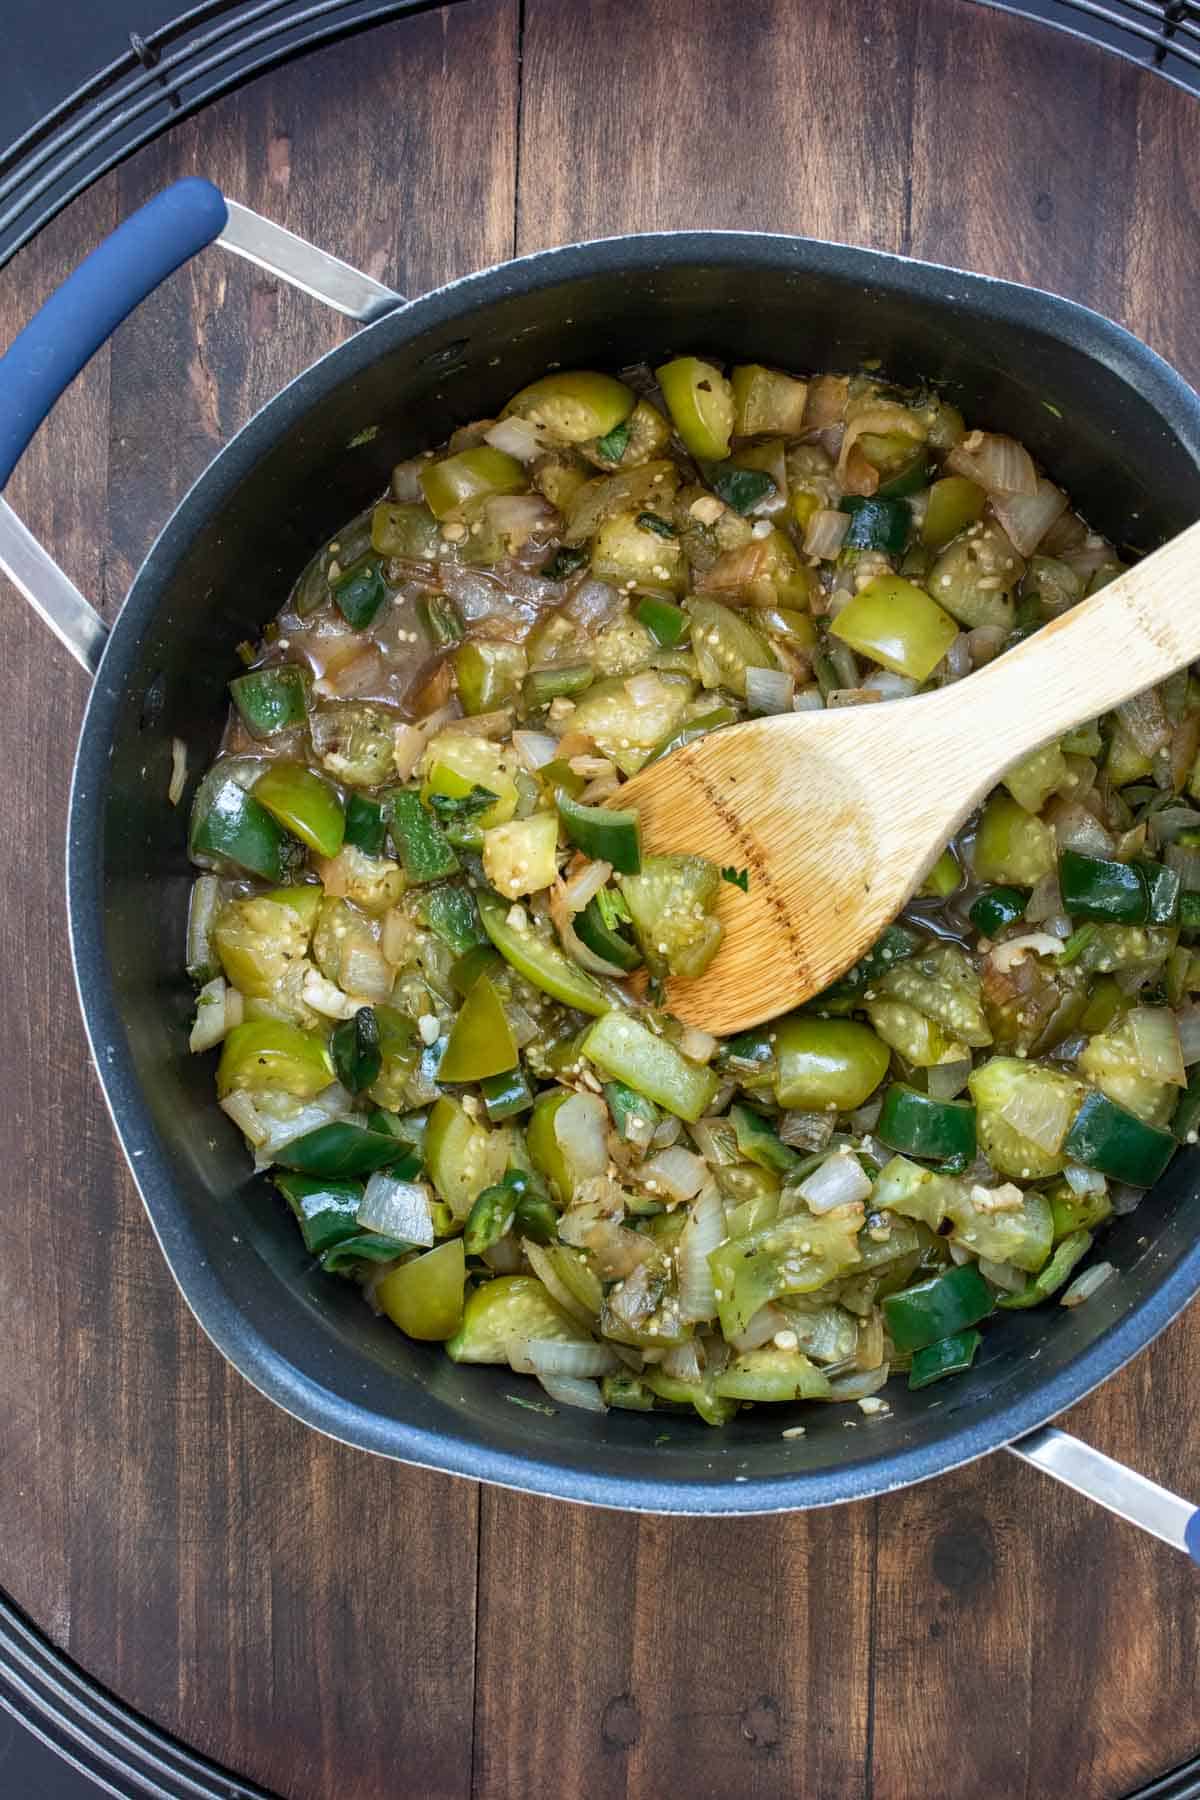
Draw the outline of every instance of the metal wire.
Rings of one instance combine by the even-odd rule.
[[[175,122],[243,82],[297,54],[381,22],[430,9],[440,0],[201,0],[167,25],[141,36],[130,32],[128,47],[5,148],[0,149],[0,267],[54,215],[102,175]],[[1200,0],[979,0],[1000,10],[1032,18],[1107,48],[1200,95]]]

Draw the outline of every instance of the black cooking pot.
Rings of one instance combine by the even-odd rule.
[[[1032,1432],[1139,1352],[1189,1302],[1200,1282],[1194,1151],[1179,1156],[1136,1214],[1107,1230],[1104,1250],[1120,1273],[1085,1306],[1015,1312],[988,1334],[974,1369],[930,1395],[889,1387],[890,1413],[847,1432],[840,1408],[756,1408],[719,1432],[682,1415],[669,1421],[618,1410],[603,1417],[561,1408],[553,1419],[506,1402],[524,1385],[498,1369],[459,1366],[372,1316],[355,1288],[320,1273],[266,1180],[250,1176],[242,1139],[214,1105],[210,1062],[186,1052],[192,994],[182,966],[188,890],[187,807],[167,804],[172,738],[183,738],[195,772],[216,753],[238,641],[257,635],[316,549],[385,487],[393,464],[499,406],[513,391],[553,365],[611,366],[697,348],[727,360],[852,368],[873,357],[900,383],[931,380],[987,426],[1016,434],[1118,544],[1146,550],[1200,517],[1200,400],[1156,355],[1095,313],[1041,292],[874,252],[766,234],[709,232],[633,236],[539,253],[461,280],[410,303],[191,181],[162,194],[82,266],[0,362],[0,482],[59,390],[141,293],[213,237],[371,324],[294,381],[240,432],[191,490],[150,552],[99,660],[69,801],[68,907],[77,981],[97,1069],[129,1164],[172,1271],[204,1331],[255,1386],[304,1422],[356,1446],[433,1468],[581,1501],[648,1510],[727,1513],[804,1508],[875,1495],[941,1472]],[[1132,1516],[1182,1546],[1193,1510],[1057,1433],[1041,1432],[1024,1447],[1054,1472]],[[104,629],[1,502],[0,560],[83,661],[95,661]],[[805,1436],[780,1436],[802,1416]]]

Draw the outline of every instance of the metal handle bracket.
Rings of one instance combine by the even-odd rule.
[[[1010,1452],[1084,1496],[1200,1563],[1200,1509],[1077,1438],[1053,1426],[1046,1426],[1008,1445]]]

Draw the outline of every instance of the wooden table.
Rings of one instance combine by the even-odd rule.
[[[207,1345],[173,1287],[116,1148],[87,1056],[68,967],[61,871],[67,780],[84,694],[80,675],[8,592],[0,657],[4,840],[2,945],[4,1241],[0,1261],[0,1585],[55,1641],[120,1696],[219,1761],[296,1799],[656,1800],[665,1794],[729,1800],[1119,1795],[1187,1758],[1200,1740],[1200,1587],[1182,1559],[1001,1456],[885,1502],[790,1518],[718,1522],[641,1519],[568,1507],[393,1466],[317,1438],[257,1396]],[[473,0],[381,29],[294,64],[185,123],[90,192],[13,263],[0,284],[3,342],[89,245],[170,178],[201,171],[238,197],[408,291],[542,245],[630,229],[710,225],[800,232],[884,247],[1042,284],[1102,308],[1200,378],[1200,312],[1195,299],[1199,167],[1196,101],[1102,52],[963,0],[899,0],[872,7],[814,0]],[[249,413],[343,333],[331,314],[211,251],[150,300],[78,382],[26,459],[10,492],[20,511],[110,616],[169,508]],[[1091,1441],[1195,1496],[1200,1313],[1195,1310],[1068,1421]]]

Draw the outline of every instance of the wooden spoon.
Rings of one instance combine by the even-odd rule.
[[[1160,681],[1200,655],[1200,523],[967,679],[911,700],[769,717],[714,732],[643,770],[620,790],[619,805],[638,807],[646,850],[700,853],[721,866],[748,870],[748,891],[723,883],[718,907],[725,941],[702,977],[667,983],[668,1009],[687,1022],[721,1035],[747,1028],[797,1005],[825,987],[864,953],[915,892],[948,840],[1006,769],[1039,746]]]

